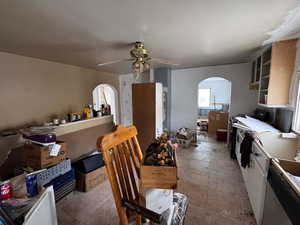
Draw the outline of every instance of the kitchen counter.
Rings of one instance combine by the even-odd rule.
[[[277,131],[254,132],[251,128],[247,127],[243,124],[244,127],[238,127],[236,139],[236,153],[248,194],[255,217],[258,225],[263,224],[264,214],[264,207],[269,203],[265,203],[266,192],[267,186],[268,181],[267,180],[270,163],[273,158],[285,159],[288,160],[293,160],[296,155],[297,151],[297,139],[292,139],[282,138],[281,133]],[[252,145],[252,153],[250,156],[250,163],[249,167],[243,168],[241,165],[241,161],[240,146],[246,131],[251,132],[251,133],[254,138],[254,141]]]

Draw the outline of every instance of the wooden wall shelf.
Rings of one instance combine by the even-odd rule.
[[[94,118],[87,120],[82,120],[74,122],[66,123],[68,124],[63,124],[55,128],[55,134],[58,136],[60,136],[75,132],[85,129],[91,128],[93,127],[102,125],[108,123],[112,123],[113,121],[113,116],[109,115],[111,116],[106,116]]]

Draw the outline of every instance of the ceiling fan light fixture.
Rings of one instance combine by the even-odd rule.
[[[149,56],[149,52],[141,41],[136,41],[132,49],[130,50],[130,54],[131,58],[112,61],[98,64],[98,66],[103,66],[112,64],[124,61],[130,61],[132,62],[131,66],[133,74],[140,74],[150,69],[150,65],[153,65],[149,63],[151,62],[159,62],[157,63],[173,66],[177,66],[178,64],[170,62],[169,61],[157,58],[153,58]]]

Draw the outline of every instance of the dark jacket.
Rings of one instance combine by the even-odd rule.
[[[250,156],[252,152],[252,143],[254,139],[249,133],[245,133],[245,136],[240,146],[241,160],[241,165],[244,169],[245,168],[250,166]]]

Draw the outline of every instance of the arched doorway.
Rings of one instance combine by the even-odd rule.
[[[118,106],[118,93],[116,89],[112,86],[107,84],[99,84],[93,91],[93,106],[96,111],[100,110],[102,104],[109,104],[111,108],[111,113],[112,113],[115,124],[117,124],[119,123]]]
[[[198,110],[197,124],[198,138],[204,140],[208,138],[217,138],[221,140],[219,135],[224,135],[223,141],[226,141],[224,137],[227,137],[228,123],[230,110],[231,96],[231,82],[221,77],[212,77],[201,81],[198,85],[198,100],[197,104]]]

